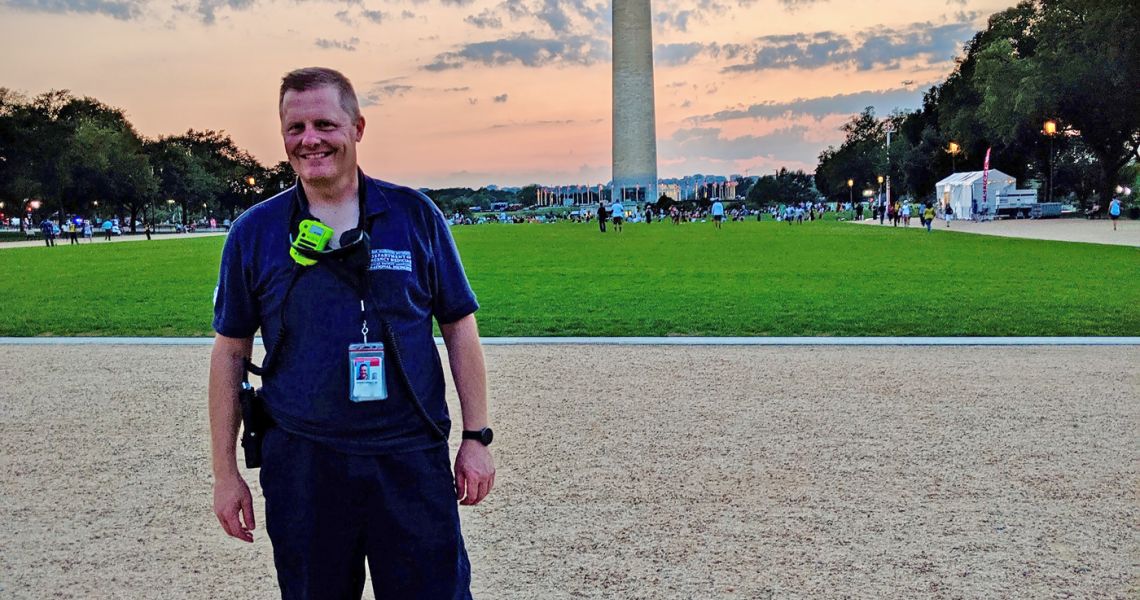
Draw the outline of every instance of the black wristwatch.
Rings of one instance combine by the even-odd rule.
[[[490,427],[486,427],[480,430],[463,430],[461,439],[466,440],[470,439],[479,441],[482,445],[487,446],[491,444],[493,440],[493,432]]]

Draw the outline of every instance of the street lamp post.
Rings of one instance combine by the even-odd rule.
[[[952,158],[952,174],[956,172],[956,156],[960,151],[960,147],[958,143],[951,140],[948,145],[947,151],[951,154]]]
[[[854,182],[853,179],[848,179],[847,184],[849,188],[849,204],[853,204],[853,186]]]
[[[1049,179],[1047,187],[1047,202],[1052,202],[1053,194],[1054,167],[1053,148],[1053,140],[1057,132],[1057,126],[1055,121],[1051,119],[1044,122],[1043,129],[1043,133],[1049,137],[1050,144],[1049,149]]]

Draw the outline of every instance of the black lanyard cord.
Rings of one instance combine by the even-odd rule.
[[[392,352],[393,368],[412,401],[419,415],[428,426],[432,433],[442,441],[447,440],[448,436],[430,417],[418,396],[404,366],[396,336],[388,322],[377,315],[382,337],[387,348]],[[268,352],[260,369],[247,358],[245,370],[263,378],[272,373],[276,364],[276,357],[283,352],[288,339],[285,315],[285,309],[295,284],[306,268],[294,263],[289,284],[280,307],[280,319],[281,325],[277,341],[272,351]],[[337,259],[320,261],[337,277],[356,291],[362,302],[366,301],[377,307],[364,273],[354,275]]]

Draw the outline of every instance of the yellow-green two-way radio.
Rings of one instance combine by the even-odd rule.
[[[299,223],[297,236],[291,240],[290,255],[294,261],[303,266],[311,266],[317,263],[316,258],[312,258],[308,253],[319,253],[325,251],[334,234],[333,229],[316,220],[304,219]]]

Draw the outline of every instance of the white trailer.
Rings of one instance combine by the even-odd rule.
[[[1031,217],[1037,204],[1037,190],[1019,190],[1016,186],[1016,179],[1009,175],[996,169],[990,169],[988,177],[988,183],[984,185],[984,177],[982,171],[956,173],[936,183],[936,194],[938,201],[943,208],[948,205],[952,207],[957,218],[968,219],[972,217],[987,219],[1003,216],[1019,218]]]
[[[1033,207],[1038,204],[1036,190],[1024,189],[1020,190],[1015,189],[1003,191],[995,196],[997,216],[1007,216],[1017,218],[1029,218],[1033,211]]]

